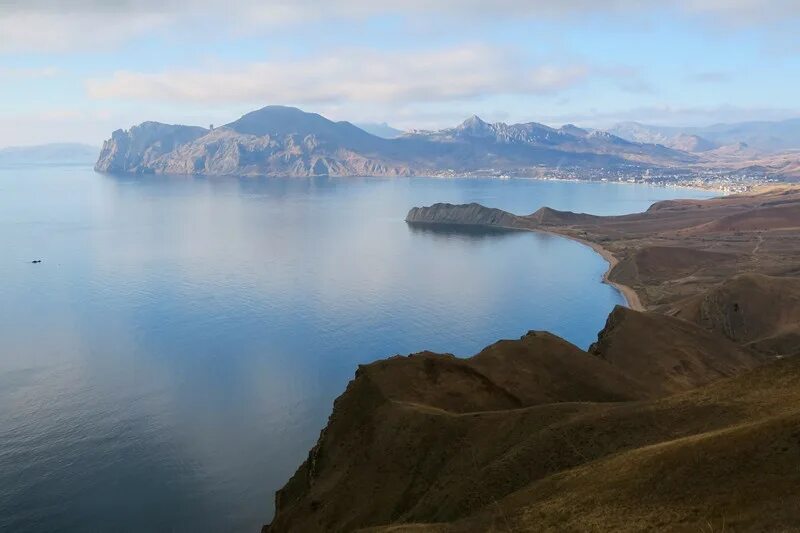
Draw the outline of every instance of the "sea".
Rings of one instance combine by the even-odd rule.
[[[664,199],[710,197],[712,192],[632,184],[505,179],[264,178],[102,175],[85,166],[33,166],[0,169],[0,531],[26,532],[117,531],[256,531],[273,516],[273,496],[304,460],[357,366],[388,356],[430,350],[467,357],[500,338],[518,338],[530,330],[549,330],[585,349],[596,337],[613,306],[625,303],[616,289],[600,282],[608,264],[590,248],[570,240],[542,233],[435,230],[410,227],[403,220],[409,208],[440,202],[475,202],[525,215],[543,206],[602,215],[634,213]]]

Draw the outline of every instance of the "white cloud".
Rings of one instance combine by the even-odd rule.
[[[175,22],[174,16],[166,13],[146,13],[118,14],[100,11],[95,12],[65,11],[56,10],[50,11],[26,9],[4,9],[0,0],[0,53],[9,53],[35,51],[60,52],[72,50],[114,46],[159,27],[167,27]]]
[[[794,109],[743,107],[728,105],[701,107],[684,107],[665,104],[614,110],[591,110],[560,115],[553,115],[541,117],[546,123],[558,124],[572,122],[583,126],[600,128],[609,127],[619,122],[632,121],[665,126],[705,126],[716,123],[729,123],[766,120],[784,120],[790,117],[800,116],[800,107]]]
[[[50,66],[42,67],[4,67],[0,66],[0,82],[36,79],[52,78],[61,74],[61,70],[57,67]]]
[[[100,46],[108,47],[158,29],[176,31],[206,24],[220,32],[268,31],[321,21],[333,23],[363,19],[375,16],[392,16],[412,19],[438,17],[445,21],[472,19],[476,21],[575,17],[598,14],[626,17],[665,11],[671,11],[717,24],[722,21],[748,25],[782,22],[800,16],[800,2],[793,0],[665,0],[655,2],[632,0],[482,0],[229,0],[222,2],[214,0],[34,0],[0,1],[0,52],[29,51],[60,51]]]
[[[564,90],[584,81],[592,75],[592,70],[584,65],[533,64],[503,49],[474,45],[434,51],[379,53],[367,50],[342,50],[337,53],[310,58],[257,63],[221,70],[208,68],[150,73],[120,71],[107,78],[97,78],[86,81],[90,98],[101,99],[218,103],[257,103],[271,102],[305,104],[346,102],[391,103],[450,101],[496,94],[544,94]]]

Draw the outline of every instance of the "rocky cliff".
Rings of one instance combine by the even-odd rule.
[[[297,176],[333,175],[376,175],[395,176],[408,175],[412,172],[407,164],[395,162],[390,156],[373,156],[384,140],[369,135],[348,123],[334,123],[318,116],[286,108],[270,108],[244,116],[231,124],[213,129],[168,125],[150,122],[132,128],[128,131],[117,130],[104,145],[96,166],[97,171],[110,172],[222,175],[274,175]]]
[[[197,127],[163,124],[155,122],[145,122],[126,131],[122,130],[115,130],[109,140],[105,141],[95,167],[97,171],[113,172],[150,173],[155,172],[162,168],[164,159],[174,150],[206,134],[207,130]]]

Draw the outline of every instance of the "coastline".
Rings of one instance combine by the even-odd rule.
[[[721,197],[735,194],[745,194],[756,188],[770,185],[754,183],[732,188],[729,183],[705,182],[670,183],[666,182],[636,182],[612,180],[592,180],[573,178],[563,178],[528,176],[510,176],[505,178],[491,175],[438,175],[415,174],[402,177],[407,178],[422,178],[452,180],[467,179],[514,180],[528,180],[550,182],[585,183],[590,183],[616,185],[641,185],[650,187],[683,190],[692,190],[719,193]]]
[[[561,237],[580,243],[590,248],[604,259],[608,263],[608,267],[602,277],[602,282],[617,289],[622,295],[626,302],[627,307],[635,311],[646,311],[646,307],[642,304],[638,294],[632,287],[613,281],[609,277],[611,272],[616,265],[619,264],[619,259],[611,252],[599,244],[576,237],[554,231],[542,229],[529,229],[526,231],[533,231]]]
[[[551,232],[547,231],[546,233],[557,235],[567,238],[585,245],[589,247],[606,260],[609,266],[603,275],[602,282],[616,288],[622,295],[630,309],[637,311],[646,311],[646,307],[642,304],[638,294],[632,287],[611,280],[609,276],[614,267],[620,262],[610,251],[598,244],[575,237],[570,236],[555,232]]]
[[[516,231],[525,231],[536,232],[564,238],[577,242],[588,247],[603,258],[608,263],[608,267],[602,277],[602,282],[617,289],[623,297],[626,303],[627,307],[635,311],[645,312],[648,309],[643,305],[637,292],[630,286],[611,280],[609,276],[614,267],[619,263],[619,259],[611,252],[599,244],[566,234],[551,230],[539,228],[529,228],[506,226],[496,226],[494,227]]]

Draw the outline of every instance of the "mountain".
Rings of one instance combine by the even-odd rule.
[[[42,145],[0,148],[0,166],[39,165],[74,164],[90,165],[97,158],[98,148],[88,145],[76,143],[55,143]]]
[[[723,146],[743,143],[755,150],[763,152],[775,152],[800,148],[800,118],[779,121],[757,121],[714,125],[702,127],[672,127],[648,125],[635,122],[626,122],[618,124],[608,130],[611,133],[631,141],[647,143],[656,143],[678,149],[687,150],[693,142],[698,147],[687,151],[702,152]]]
[[[384,122],[382,123],[357,123],[356,126],[371,134],[381,138],[390,139],[398,138],[406,133],[402,130],[397,129]]]
[[[215,129],[147,122],[126,131],[118,130],[105,142],[96,166],[97,171],[111,172],[222,175],[327,176],[389,176],[434,175],[442,173],[499,172],[526,172],[534,168],[553,167],[613,168],[684,164],[696,161],[695,156],[661,146],[631,142],[603,132],[588,132],[572,126],[556,129],[535,123],[509,125],[502,123],[489,124],[474,116],[456,127],[433,132],[417,132],[392,139],[375,136],[347,122],[333,122],[317,114],[281,106],[268,106]]]
[[[474,115],[458,126],[436,132],[425,132],[416,134],[433,140],[446,142],[450,141],[487,142],[495,145],[537,147],[578,154],[614,155],[629,161],[656,163],[688,163],[695,160],[688,154],[653,144],[632,142],[604,131],[588,131],[569,124],[557,129],[535,122],[518,124],[488,123]]]

